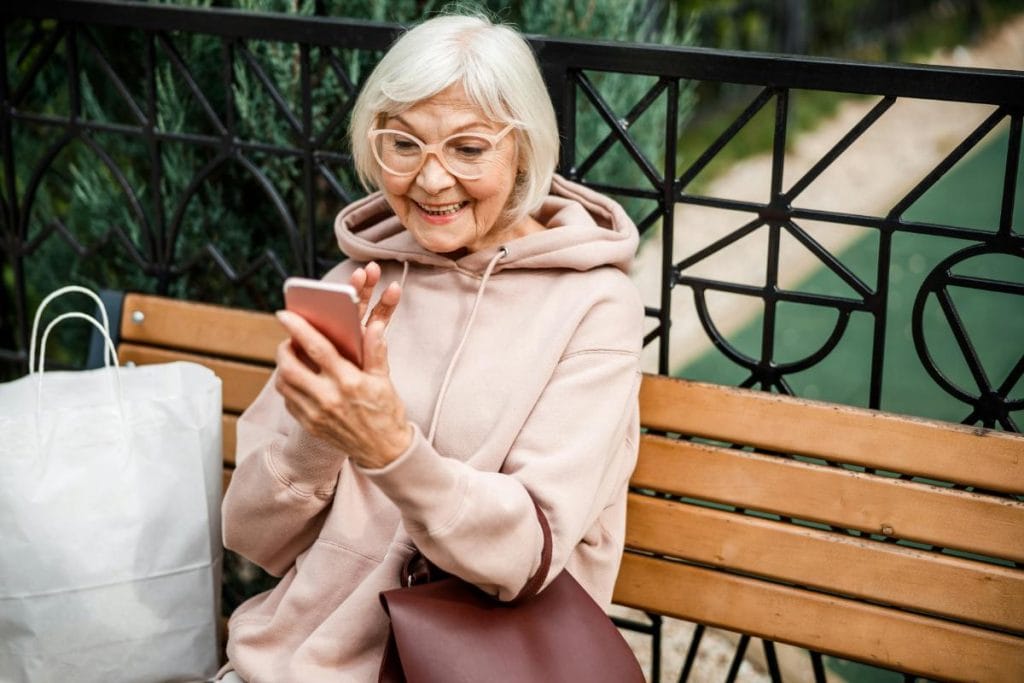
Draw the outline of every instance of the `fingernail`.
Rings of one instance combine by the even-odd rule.
[[[284,310],[279,310],[275,312],[276,317],[283,323],[287,324],[291,319],[291,314]]]

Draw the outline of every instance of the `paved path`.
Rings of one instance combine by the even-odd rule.
[[[881,216],[990,113],[992,107],[907,99],[896,104],[820,178],[807,189],[798,204]],[[1024,70],[1024,13],[970,48],[961,47],[933,55],[929,63],[963,66]],[[785,161],[787,186],[806,171],[874,105],[877,99],[859,99],[844,103],[834,117],[799,138]],[[676,262],[751,219],[701,207],[685,206],[677,208]],[[763,285],[766,239],[755,234],[738,242],[693,273]],[[769,188],[770,156],[763,155],[740,162],[710,184],[707,195],[765,201]],[[710,348],[685,288],[675,290],[670,358],[673,369],[684,365]],[[735,647],[736,635],[710,629],[705,635],[690,681],[724,681]],[[677,681],[692,632],[692,624],[666,619],[662,661],[662,681]],[[634,277],[649,305],[657,305],[661,242],[657,236],[648,240],[638,254]],[[759,304],[749,305],[737,297],[717,301],[713,307],[714,320],[725,334],[737,331],[759,312]],[[817,266],[816,258],[784,245],[782,285],[791,286],[807,277]],[[785,682],[814,681],[809,659],[804,651],[781,646],[778,652]],[[857,229],[800,223],[834,253],[860,236]],[[737,680],[743,682],[769,682],[761,641],[753,640]],[[649,638],[627,633],[645,668],[649,670]],[[643,360],[646,370],[656,370],[656,352],[652,347]],[[635,612],[617,608],[615,613],[639,617]],[[841,683],[841,679],[830,671],[829,683]]]
[[[883,215],[981,122],[994,108],[990,106],[908,99],[899,101],[798,198],[795,205],[837,210],[868,215]],[[872,108],[879,98],[861,98],[844,103],[833,118],[798,138],[784,161],[786,186],[801,176]],[[933,56],[930,63],[1024,70],[1024,15],[1020,15],[977,47],[951,50]],[[753,216],[689,205],[676,207],[675,262],[748,222]],[[751,284],[763,284],[767,231],[762,229],[720,252],[687,273]],[[766,154],[741,161],[709,184],[707,195],[766,202],[770,179],[770,156]],[[698,357],[711,346],[698,322],[689,289],[679,287],[674,293],[670,358],[675,369]],[[747,297],[725,295],[711,301],[712,316],[725,334],[736,331],[760,312],[760,303]],[[649,305],[657,305],[661,245],[660,234],[646,241],[638,254],[634,277]],[[804,280],[820,263],[788,236],[783,240],[781,284],[789,287]],[[834,254],[867,232],[862,229],[801,220],[800,224]],[[645,357],[645,369],[656,370],[656,351],[652,346]]]

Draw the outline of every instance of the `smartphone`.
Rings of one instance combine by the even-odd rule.
[[[297,277],[288,277],[284,283],[284,296],[286,309],[301,316],[332,342],[342,356],[362,368],[362,327],[359,313],[358,294],[351,285]]]

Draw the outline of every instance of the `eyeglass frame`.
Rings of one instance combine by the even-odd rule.
[[[436,143],[428,144],[409,132],[395,129],[374,128],[369,131],[367,136],[373,156],[384,172],[400,177],[407,177],[417,175],[426,163],[429,154],[433,154],[448,173],[455,177],[465,180],[478,180],[484,176],[484,172],[475,176],[470,176],[457,172],[450,167],[444,158],[443,147],[451,139],[463,136],[474,136],[488,140],[495,151],[499,142],[511,131],[516,128],[516,124],[510,123],[498,133],[494,134],[475,132],[460,132],[449,136]],[[388,168],[381,159],[375,143],[377,138],[383,133],[396,133],[410,138],[417,143],[421,151],[421,159],[419,164],[414,170],[403,173],[396,172]]]

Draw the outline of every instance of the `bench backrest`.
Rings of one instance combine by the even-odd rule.
[[[939,679],[1024,681],[1024,572],[1017,565],[1024,557],[1024,436],[710,384],[647,376],[641,394],[642,446],[629,500],[626,552],[615,594],[618,603]]]
[[[647,375],[641,391],[641,420],[646,429],[630,493],[625,554],[615,593],[615,603],[936,678],[987,680],[1024,680],[1024,571],[1017,566],[1024,558],[1024,437],[771,394]],[[213,368],[224,382],[224,438],[225,486],[234,464],[235,421],[270,376],[275,348],[285,334],[272,315],[129,293],[122,308],[120,359],[143,364],[184,358]]]

